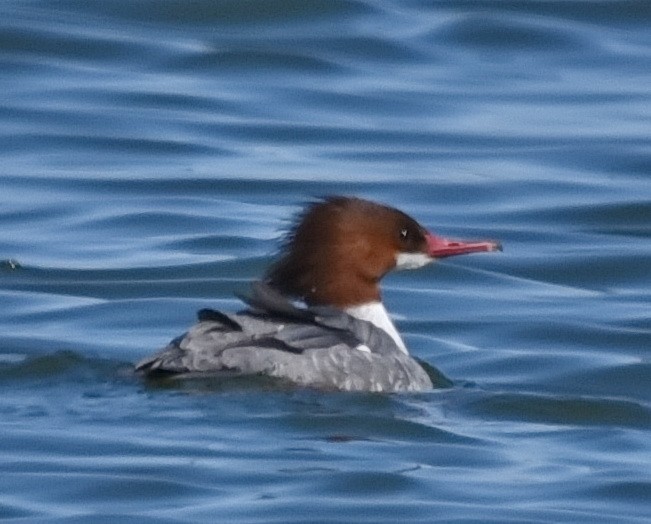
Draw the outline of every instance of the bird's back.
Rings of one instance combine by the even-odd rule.
[[[297,308],[259,282],[253,289],[253,295],[247,299],[252,308],[237,314],[229,314],[211,310],[199,311],[199,321],[185,334],[173,340],[159,352],[137,364],[136,369],[149,375],[165,373],[171,374],[234,373],[245,375],[264,375],[285,380],[297,385],[325,389],[353,391],[418,391],[432,388],[432,383],[428,375],[416,361],[398,349],[391,337],[368,322],[354,318],[334,308]]]

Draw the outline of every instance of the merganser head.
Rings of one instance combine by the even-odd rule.
[[[501,250],[500,244],[495,242],[464,242],[442,238],[429,232],[410,216],[394,208],[357,198],[334,196],[312,203],[301,213],[287,235],[281,257],[267,272],[266,281],[281,293],[304,300],[308,305],[328,305],[343,308],[380,301],[379,282],[385,274],[394,269],[415,269],[440,258],[476,252]]]

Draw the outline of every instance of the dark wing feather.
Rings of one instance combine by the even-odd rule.
[[[213,321],[221,324],[225,328],[238,331],[242,329],[239,323],[231,316],[216,310],[206,308],[198,311],[197,316],[199,321]]]

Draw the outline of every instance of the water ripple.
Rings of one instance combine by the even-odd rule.
[[[238,522],[300,522],[309,514],[322,521],[646,522],[651,384],[648,268],[650,264],[649,39],[650,6],[646,0],[529,2],[377,0],[298,1],[39,0],[0,4],[1,127],[0,212],[0,455],[6,474],[0,478],[0,518],[71,522],[214,522],[215,518]],[[505,252],[454,259],[413,272],[388,275],[383,296],[412,353],[445,378],[446,388],[420,395],[338,395],[281,387],[265,379],[146,383],[133,374],[133,363],[186,330],[202,306],[236,311],[242,304],[233,296],[262,274],[279,247],[278,238],[303,203],[316,196],[339,193],[360,195],[400,207],[443,236],[501,239]]]

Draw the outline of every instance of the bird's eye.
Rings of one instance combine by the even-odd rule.
[[[401,240],[405,240],[408,238],[409,234],[409,232],[407,228],[404,228],[400,230],[400,236]]]

